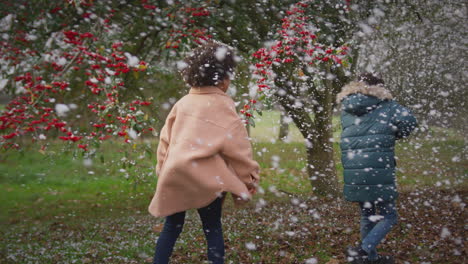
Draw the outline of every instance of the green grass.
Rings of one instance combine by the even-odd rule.
[[[62,144],[52,142],[44,153],[38,145],[31,146],[22,153],[10,152],[0,157],[0,243],[0,262],[7,261],[7,253],[25,263],[27,258],[24,252],[30,252],[32,262],[51,263],[76,261],[80,263],[88,263],[110,259],[115,263],[142,263],[151,257],[155,233],[150,228],[162,222],[149,217],[146,209],[153,194],[156,182],[154,173],[156,141],[140,141],[133,150],[130,146],[110,142],[103,145],[101,155],[95,156],[90,164],[79,152],[64,152]],[[305,201],[312,210],[325,210],[319,214],[340,213],[341,205],[331,201],[319,204],[319,200],[308,200],[312,195],[305,168],[305,146],[297,129],[292,124],[290,140],[286,143],[276,140],[275,120],[279,119],[279,113],[268,111],[251,131],[255,157],[262,169],[261,186],[266,193],[258,195],[249,210],[234,210],[231,203],[226,204],[225,235],[229,248],[229,258],[233,264],[246,261],[270,263],[274,260],[283,263],[303,262],[312,255],[322,261],[327,261],[341,251],[340,246],[327,243],[327,231],[338,227],[315,228],[332,223],[323,218],[316,219],[320,225],[314,225],[310,218],[310,211],[291,207],[291,198],[296,197]],[[436,128],[399,143],[396,150],[399,170],[397,176],[401,191],[430,189],[436,192],[452,190],[467,191],[468,165],[464,137],[454,130]],[[190,211],[186,230],[177,245],[176,251],[183,252],[174,258],[184,262],[200,263],[205,257],[203,236],[194,213]],[[288,237],[289,232],[302,232],[303,228],[316,235],[319,242],[305,240],[298,244],[290,241],[301,241],[300,237]],[[258,251],[245,251],[244,242],[256,241]],[[357,237],[356,233],[349,237],[344,227],[334,234],[349,240]],[[339,158],[339,145],[335,143],[336,161],[339,176],[342,170]],[[260,199],[266,200],[265,213],[260,210]],[[338,206],[339,209],[327,210],[327,206]],[[257,237],[272,237],[260,242]],[[346,217],[329,215],[344,221]],[[406,235],[399,238],[403,240],[413,238]],[[47,254],[33,254],[44,250]],[[292,221],[290,216],[296,216],[297,220]],[[274,224],[281,219],[281,226]],[[10,258],[8,263],[17,263]],[[346,226],[345,222],[334,222]],[[334,137],[340,137],[337,130]]]
[[[14,152],[9,152],[7,157],[0,163],[0,179],[2,195],[0,199],[1,220],[10,215],[18,217],[30,217],[34,219],[43,219],[50,215],[60,215],[73,214],[88,207],[126,207],[134,203],[142,194],[154,189],[155,183],[155,177],[153,172],[154,160],[148,157],[138,159],[138,163],[133,166],[128,166],[128,162],[120,159],[125,155],[117,153],[122,150],[113,148],[110,144],[102,148],[105,152],[103,161],[99,158],[94,158],[91,162],[80,155],[67,154],[60,151],[60,145],[52,145],[47,152],[41,152],[33,147],[27,150],[26,154]],[[134,155],[140,155],[144,157],[144,150],[140,151],[135,151]],[[48,210],[33,210],[38,207]],[[121,149],[123,146],[116,145]]]

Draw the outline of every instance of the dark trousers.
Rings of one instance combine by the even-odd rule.
[[[222,202],[222,198],[218,198],[212,202],[212,203],[205,207],[198,209],[198,212],[201,219],[205,236],[207,240],[208,248],[208,260],[214,264],[220,264],[224,263],[224,257],[225,253],[224,248],[224,243],[221,220]],[[167,217],[162,232],[161,232],[157,242],[153,264],[164,264],[168,263],[176,241],[182,231],[185,219],[185,212],[180,212]]]

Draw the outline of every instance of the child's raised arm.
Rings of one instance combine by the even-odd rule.
[[[396,107],[392,120],[393,125],[396,127],[396,138],[399,139],[403,138],[408,137],[411,133],[418,125],[417,121],[413,114],[412,114],[410,110],[396,103]]]

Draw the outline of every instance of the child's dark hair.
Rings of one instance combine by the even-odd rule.
[[[236,64],[233,50],[227,46],[216,42],[209,42],[201,46],[194,49],[189,56],[184,59],[186,66],[181,72],[186,83],[193,87],[212,86],[216,86],[227,78],[229,78],[229,75],[233,74]]]
[[[361,73],[358,77],[358,81],[366,83],[368,85],[379,85],[379,84],[383,85],[384,83],[384,82],[381,78],[377,77],[371,73]]]

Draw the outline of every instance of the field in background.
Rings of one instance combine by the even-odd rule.
[[[250,131],[252,138],[254,142],[274,142],[278,141],[279,135],[280,112],[276,111],[265,111],[261,117],[258,113],[255,117],[255,127],[252,127]],[[289,135],[285,141],[288,142],[304,142],[303,138],[295,124],[291,121],[289,128]],[[333,119],[334,137],[336,140],[339,139],[340,131],[340,118],[335,116]]]
[[[124,158],[123,146],[119,144],[104,144],[103,154],[90,161],[83,160],[82,156],[62,152],[62,144],[52,144],[46,152],[40,152],[36,145],[21,153],[10,152],[0,159],[0,233],[0,263],[24,263],[30,262],[51,263],[63,262],[94,263],[105,261],[112,263],[142,263],[150,258],[161,221],[150,218],[146,210],[154,190],[156,179],[154,174],[155,156],[146,150],[156,150],[156,141],[141,142],[137,144],[136,150]],[[268,111],[251,131],[255,156],[262,168],[261,186],[266,193],[258,195],[248,210],[234,210],[231,203],[227,204],[225,222],[227,244],[231,247],[227,250],[233,263],[245,262],[250,259],[267,263],[273,259],[283,259],[279,263],[303,262],[312,255],[322,261],[337,257],[344,242],[328,243],[326,230],[335,230],[333,234],[336,240],[346,236],[345,243],[357,238],[356,232],[345,229],[354,214],[347,203],[331,201],[320,202],[311,193],[311,186],[305,171],[305,148],[298,130],[292,125],[289,143],[277,141],[278,113]],[[397,146],[399,187],[411,203],[413,191],[429,196],[428,200],[432,207],[432,199],[441,193],[445,193],[459,203],[464,201],[467,188],[468,163],[466,157],[466,146],[463,136],[452,130],[434,129],[402,142]],[[193,223],[179,241],[175,258],[182,262],[200,263],[204,256],[203,235],[199,229],[195,214],[189,213],[188,224]],[[258,251],[246,251],[244,243],[250,242],[258,244]],[[340,176],[342,168],[339,159],[339,147],[335,144],[337,166]],[[300,200],[304,202],[313,211],[296,208]],[[326,217],[336,218],[332,226],[315,230],[318,226],[331,224]],[[399,241],[409,240],[407,227],[402,226],[405,237],[398,237]],[[413,215],[406,218],[416,221],[425,220]],[[302,232],[301,225],[308,230],[305,235],[295,236]],[[276,240],[258,241],[269,235]],[[431,207],[424,207],[428,216],[435,217],[429,212]],[[450,229],[453,235],[458,234],[455,226]],[[319,243],[309,243],[306,239],[316,239]],[[439,229],[430,231],[440,234],[440,226],[434,225]],[[132,166],[127,160],[136,160]],[[265,203],[265,211],[259,211]],[[305,244],[297,243],[304,240]]]

